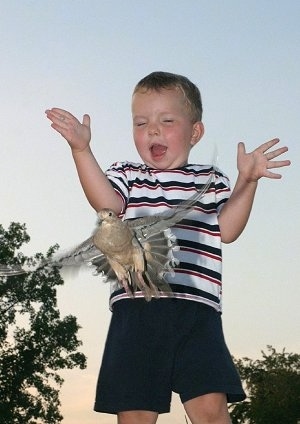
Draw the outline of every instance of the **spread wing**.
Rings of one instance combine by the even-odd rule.
[[[215,176],[214,172],[210,174],[208,181],[205,184],[197,186],[197,192],[187,199],[181,202],[176,206],[171,208],[171,209],[152,216],[139,218],[130,221],[128,225],[132,227],[136,235],[139,240],[149,240],[152,236],[170,228],[182,220],[202,198],[209,189],[214,180]]]
[[[177,263],[174,252],[179,249],[176,239],[172,232],[172,227],[183,219],[202,198],[209,189],[214,180],[214,173],[212,172],[206,183],[197,187],[197,191],[194,195],[167,211],[154,215],[125,221],[134,234],[134,243],[140,246],[143,252],[144,262],[145,266],[142,275],[138,276],[140,282],[141,277],[146,285],[154,286],[163,291],[170,291],[169,287],[164,278],[165,274],[174,272],[173,270]],[[93,235],[67,254],[60,257],[57,261],[57,265],[68,266],[76,266],[84,264],[94,267],[94,274],[102,277],[104,281],[113,281],[117,283],[117,277],[107,258],[93,243]],[[136,281],[136,276],[132,270],[128,270],[128,281]]]

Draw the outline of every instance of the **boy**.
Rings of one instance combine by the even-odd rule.
[[[210,166],[187,164],[191,148],[197,144],[204,134],[201,97],[198,88],[185,77],[165,72],[154,72],[142,79],[135,88],[132,99],[133,135],[135,145],[143,163],[117,162],[104,174],[93,155],[89,145],[91,136],[89,115],[84,115],[82,124],[69,112],[56,108],[46,111],[47,116],[52,122],[51,126],[67,140],[71,148],[81,184],[88,200],[96,211],[107,207],[126,219],[156,214],[173,206],[195,193],[197,184],[204,184],[213,172],[215,182],[201,201],[186,218],[172,229],[180,246],[175,274],[166,278],[172,289],[172,295],[147,302],[139,296],[131,300],[122,288],[111,294],[112,317],[99,376],[95,406],[95,411],[118,414],[118,424],[155,424],[159,413],[169,412],[172,391],[178,392],[192,424],[230,424],[227,403],[245,399],[241,383],[224,340],[221,319],[221,243],[231,243],[241,234],[249,217],[258,181],[262,177],[279,179],[280,175],[269,170],[291,164],[288,160],[271,161],[288,150],[284,147],[269,151],[279,140],[275,139],[261,145],[251,153],[246,154],[244,143],[238,144],[238,177],[231,196],[228,179],[221,171]]]

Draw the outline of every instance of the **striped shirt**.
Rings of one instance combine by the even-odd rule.
[[[193,195],[196,191],[198,186],[205,184],[213,173],[213,180],[210,188],[184,219],[172,228],[172,232],[176,237],[180,249],[173,254],[178,261],[173,274],[166,274],[165,278],[171,286],[175,298],[185,299],[204,303],[213,307],[221,312],[222,278],[222,262],[221,237],[218,222],[218,214],[230,195],[230,187],[228,178],[218,169],[210,165],[187,165],[178,169],[164,170],[153,169],[143,164],[128,162],[117,162],[107,170],[106,174],[114,188],[121,197],[124,205],[122,215],[123,219],[130,219],[153,215],[165,211]],[[112,291],[110,305],[117,301],[129,297],[123,290]],[[137,292],[135,297],[143,296],[142,292]]]

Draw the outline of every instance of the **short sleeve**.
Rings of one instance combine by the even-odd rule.
[[[216,201],[217,213],[219,214],[222,208],[229,198],[231,194],[230,182],[228,177],[221,171],[217,168],[215,170],[215,185]]]
[[[126,166],[124,162],[116,162],[110,166],[105,172],[107,177],[112,185],[114,189],[120,196],[123,202],[123,207],[122,212],[123,214],[127,206],[129,194],[129,188],[128,179],[126,171]]]

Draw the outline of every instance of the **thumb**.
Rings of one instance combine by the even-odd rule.
[[[245,145],[243,142],[239,142],[238,145],[238,155],[243,154],[247,153],[246,152]]]
[[[85,126],[90,127],[90,116],[88,114],[84,114],[83,117],[82,124]]]
[[[243,142],[239,142],[238,144],[237,151],[237,159],[241,158],[246,154],[246,150],[245,145]]]

